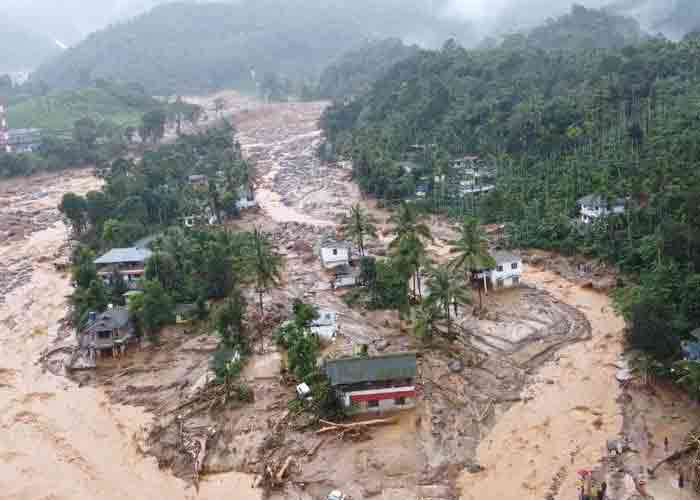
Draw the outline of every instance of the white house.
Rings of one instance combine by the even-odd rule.
[[[322,343],[327,344],[331,343],[336,339],[339,329],[337,319],[337,315],[336,311],[320,309],[318,312],[318,318],[312,321],[310,331],[317,336]]]
[[[616,199],[609,201],[605,200],[601,195],[596,194],[592,194],[577,200],[580,207],[580,221],[585,224],[591,223],[599,218],[614,214],[621,214],[625,212],[626,203],[624,199]]]
[[[255,195],[252,186],[244,185],[239,188],[238,193],[238,200],[236,203],[237,208],[240,210],[252,208],[256,207],[257,203],[255,199]]]
[[[514,253],[502,251],[496,251],[491,253],[497,264],[495,268],[488,271],[487,275],[493,289],[498,289],[519,286],[523,267],[522,262],[522,258]]]
[[[343,266],[349,266],[351,257],[351,248],[349,244],[345,242],[341,242],[331,239],[327,239],[322,243],[320,252],[322,264],[325,269],[334,269]]]

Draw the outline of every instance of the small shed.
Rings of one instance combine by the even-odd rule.
[[[321,243],[321,248],[320,252],[322,264],[325,269],[334,269],[343,266],[347,266],[350,264],[351,256],[351,246],[346,242],[328,238]]]

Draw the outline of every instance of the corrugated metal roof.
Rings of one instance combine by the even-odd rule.
[[[122,328],[128,324],[129,320],[129,314],[127,309],[123,307],[119,307],[110,309],[98,315],[94,322],[88,325],[86,329],[87,332],[113,330]]]
[[[601,194],[591,194],[586,196],[579,199],[577,204],[584,206],[604,206],[608,205],[609,207],[616,206],[625,206],[625,199],[621,198],[615,198],[610,200],[609,205]]]
[[[416,353],[399,353],[368,358],[364,357],[343,358],[326,361],[324,368],[332,386],[352,384],[366,382],[373,382],[415,378],[417,373]]]
[[[95,260],[95,264],[99,265],[106,264],[129,263],[134,262],[144,262],[151,257],[152,253],[150,250],[142,248],[116,248],[111,250],[102,256]]]
[[[515,262],[522,260],[520,256],[514,253],[505,251],[491,251],[491,256],[493,257],[497,264],[505,264]]]

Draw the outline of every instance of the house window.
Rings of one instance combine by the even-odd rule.
[[[370,408],[378,408],[379,406],[379,401],[377,400],[371,400],[367,401],[367,407]]]
[[[504,285],[504,280],[502,278],[498,278],[500,279],[497,279],[496,286],[498,288],[502,288]]]
[[[499,272],[503,272],[504,269],[502,265],[500,265],[497,267],[497,271]]]
[[[512,279],[512,282],[514,286],[519,284],[520,282],[520,278],[518,276],[514,276]]]
[[[404,406],[406,403],[406,398],[404,397],[399,397],[394,400],[395,405],[398,406]]]
[[[337,249],[333,249],[333,251],[332,249],[333,255],[337,255],[338,254],[338,250]]]
[[[516,269],[518,269],[518,263],[516,262],[511,264],[511,268],[515,270]]]
[[[111,337],[111,332],[109,331],[102,331],[98,332],[98,338],[102,340],[110,339]]]

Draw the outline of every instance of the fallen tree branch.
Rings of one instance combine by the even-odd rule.
[[[659,467],[665,463],[674,461],[679,459],[691,452],[697,449],[697,446],[694,442],[693,444],[677,451],[673,453],[665,458],[661,460],[652,468],[648,470],[650,475],[654,475],[656,471]]]
[[[321,439],[318,443],[316,443],[312,449],[308,451],[306,456],[307,460],[307,461],[311,461],[315,455],[321,447],[326,441],[325,439]]]
[[[319,420],[328,427],[324,427],[315,432],[321,434],[332,431],[341,431],[365,427],[385,425],[392,425],[398,422],[396,417],[392,417],[385,419],[378,419],[348,424],[343,424],[335,423],[323,420]]]
[[[477,422],[481,423],[486,417],[490,411],[493,405],[493,400],[489,400],[488,404],[486,406],[485,410],[476,418]]]
[[[293,458],[292,455],[288,456],[283,465],[277,473],[275,477],[277,482],[281,482],[283,479],[286,473],[288,468],[292,462]]]

